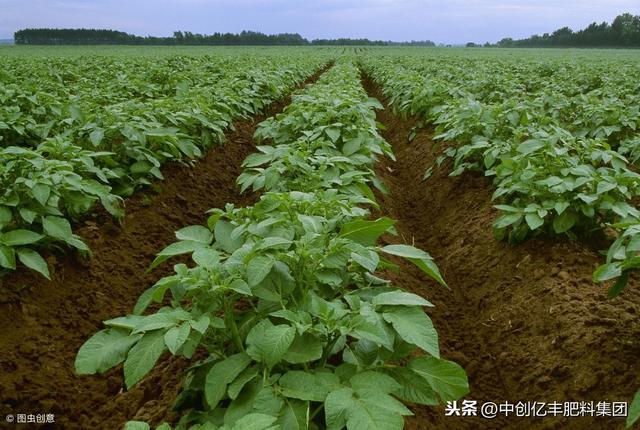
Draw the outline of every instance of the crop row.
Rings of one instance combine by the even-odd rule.
[[[640,259],[637,254],[640,249],[640,213],[633,203],[640,194],[640,176],[637,172],[640,149],[640,94],[637,81],[633,77],[638,71],[635,65],[622,62],[611,68],[611,63],[561,62],[519,62],[514,59],[492,61],[453,59],[430,61],[411,57],[389,58],[371,56],[363,61],[366,69],[379,84],[395,109],[435,125],[436,139],[452,142],[438,160],[438,164],[448,157],[453,158],[452,176],[476,168],[492,178],[496,189],[493,196],[501,213],[493,225],[495,238],[518,242],[533,234],[565,234],[572,238],[604,233],[612,226],[617,238],[608,253],[607,262],[593,274],[596,282],[619,278],[609,294],[616,295],[626,284],[629,271],[640,266]]]
[[[163,179],[160,168],[167,161],[191,160],[199,156],[213,144],[223,142],[225,130],[237,119],[254,115],[308,77],[325,61],[322,56],[275,57],[246,56],[237,59],[206,57],[172,57],[154,62],[149,59],[119,59],[106,57],[52,60],[49,65],[38,59],[8,61],[0,77],[0,235],[0,270],[16,269],[16,259],[49,278],[48,267],[38,251],[62,244],[88,253],[87,245],[72,231],[71,222],[99,203],[112,215],[119,218],[123,215],[123,197],[131,194],[136,186],[147,184],[153,179]]]
[[[377,207],[371,187],[383,188],[372,170],[378,156],[392,156],[389,144],[378,134],[374,109],[382,107],[362,89],[358,68],[344,59],[296,96],[284,112],[260,124],[255,137],[264,144],[244,161],[245,171],[238,179],[239,186],[264,192],[253,207],[213,209],[206,226],[189,226],[176,232],[177,241],[158,254],[152,268],[177,255],[190,254],[191,264],[175,264],[173,275],[163,278],[141,296],[132,315],[105,321],[106,328],[89,339],[78,352],[75,365],[78,374],[102,373],[124,361],[125,384],[130,388],[145,376],[165,352],[199,360],[190,368],[175,406],[184,413],[176,429],[302,429],[317,428],[358,430],[403,428],[403,417],[412,413],[401,401],[430,405],[459,398],[468,392],[466,374],[457,364],[440,358],[437,332],[422,307],[432,305],[422,297],[397,289],[379,275],[379,269],[397,269],[388,256],[407,258],[440,284],[446,285],[429,254],[409,245],[376,245],[380,235],[394,232],[392,219],[372,217],[368,208]],[[147,423],[129,422],[126,429],[149,429]],[[167,423],[157,429],[171,429]]]

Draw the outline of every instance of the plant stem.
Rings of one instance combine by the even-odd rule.
[[[227,321],[227,324],[230,328],[233,341],[236,347],[240,351],[244,351],[244,346],[238,330],[237,326],[235,322],[233,310],[230,302],[225,298],[224,299],[225,313],[225,317]]]

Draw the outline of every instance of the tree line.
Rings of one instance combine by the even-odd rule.
[[[534,35],[525,39],[515,40],[511,38],[502,39],[496,45],[500,47],[619,47],[631,47],[636,48],[640,47],[640,15],[633,15],[629,13],[625,13],[616,17],[611,24],[604,22],[599,24],[594,22],[582,30],[574,31],[568,27],[561,28],[550,34]]]
[[[187,45],[191,46],[208,45],[333,45],[375,45],[379,46],[394,45],[409,45],[434,46],[434,42],[428,41],[394,42],[377,40],[344,38],[336,39],[318,39],[309,41],[296,33],[285,33],[269,35],[260,32],[246,31],[237,34],[216,32],[210,35],[206,35],[189,32],[175,31],[171,37],[138,36],[119,31],[98,29],[63,29],[37,28],[15,31],[14,38],[15,44],[24,45]]]

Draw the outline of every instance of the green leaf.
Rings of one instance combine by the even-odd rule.
[[[323,231],[323,225],[321,217],[299,214],[297,218],[301,223],[305,231],[315,233],[321,234]]]
[[[297,335],[283,359],[289,363],[296,364],[308,363],[319,359],[322,357],[323,347],[322,341],[316,337],[308,333],[301,335]]]
[[[383,393],[390,393],[399,389],[400,389],[400,385],[390,376],[376,371],[364,371],[353,376],[349,381],[350,385],[356,392],[369,390],[376,391]]]
[[[14,249],[0,243],[0,267],[13,270],[16,268],[15,253]]]
[[[277,383],[281,386],[282,394],[286,397],[309,401],[323,402],[330,391],[340,386],[340,382],[338,377],[332,373],[325,372],[315,373],[311,373],[303,371],[293,370],[284,374]]]
[[[104,326],[126,329],[130,331],[138,324],[139,324],[147,317],[136,315],[126,315],[128,316],[119,317],[104,321],[103,322]]]
[[[12,219],[12,211],[8,207],[0,205],[0,228],[4,225],[6,225],[10,223]]]
[[[413,263],[425,273],[444,287],[448,287],[444,279],[439,271],[439,269],[433,260],[429,258],[430,259],[409,259]]]
[[[327,135],[331,140],[331,141],[335,143],[339,139],[341,134],[339,129],[331,128],[327,128],[326,127],[325,132]]]
[[[424,251],[419,249],[412,246],[399,244],[400,245],[388,245],[382,248],[382,251],[386,253],[410,259],[432,259],[429,254]]]
[[[61,217],[51,216],[45,216],[42,222],[43,228],[45,233],[51,237],[59,239],[63,241],[68,242],[73,239],[73,235],[70,223],[67,219]]]
[[[233,381],[251,362],[251,358],[247,354],[243,352],[228,357],[214,365],[209,371],[206,376],[204,392],[207,403],[214,410],[217,405],[223,398],[227,389],[227,385]]]
[[[345,156],[350,156],[359,150],[362,145],[364,139],[360,138],[353,138],[355,139],[350,139],[343,143],[342,151]]]
[[[148,423],[139,421],[128,421],[125,425],[124,430],[150,430],[150,427]]]
[[[205,334],[211,323],[211,319],[209,316],[205,314],[206,315],[201,315],[198,319],[194,321],[190,321],[190,324],[193,329],[202,334]]]
[[[203,226],[197,225],[182,228],[175,233],[177,239],[183,241],[191,241],[201,243],[207,245],[211,243],[213,239],[213,235],[209,229]]]
[[[629,272],[625,272],[619,277],[611,288],[607,291],[607,295],[610,300],[618,296],[627,285],[629,276]]]
[[[315,272],[315,277],[321,282],[331,286],[336,287],[342,285],[343,279],[340,274],[333,270],[328,269],[324,270],[321,269]],[[352,258],[353,256],[356,254],[352,254]]]
[[[555,203],[554,208],[559,216],[560,215],[571,205],[568,202],[564,201],[559,201]]]
[[[161,279],[143,293],[139,298],[134,308],[133,314],[137,315],[141,315],[153,301],[160,302],[162,301],[167,290],[180,281],[174,276],[169,276]]]
[[[260,255],[255,257],[250,260],[247,266],[247,279],[249,286],[253,287],[259,284],[270,272],[275,262],[274,257],[264,255]]]
[[[517,147],[517,151],[522,154],[526,155],[536,151],[537,150],[545,146],[543,141],[532,139],[526,141],[522,143]]]
[[[640,417],[640,390],[637,391],[631,404],[629,407],[626,423],[627,428],[632,426]]]
[[[242,163],[243,167],[256,167],[268,163],[272,161],[275,155],[268,153],[255,153],[248,156]],[[259,150],[263,147],[258,147]]]
[[[328,430],[335,430],[342,429],[346,424],[347,430],[402,430],[404,423],[402,415],[412,415],[409,410],[391,396],[373,391],[368,390],[361,396],[355,394],[351,388],[341,388],[328,393],[325,403],[325,417]]]
[[[606,181],[599,181],[597,187],[597,194],[602,194],[616,188],[617,185],[615,183],[611,183]]]
[[[435,357],[439,357],[438,336],[430,318],[419,308],[411,307],[399,307],[388,312],[384,312],[383,316],[386,321],[391,323],[402,339],[407,342],[417,346]]]
[[[284,398],[278,393],[276,393],[274,387],[266,383],[256,397],[253,407],[253,411],[256,413],[261,413],[278,417],[284,404]]]
[[[409,369],[404,367],[397,367],[392,373],[394,378],[399,384],[400,388],[393,393],[394,394],[401,399],[407,402],[433,406],[439,404],[439,402],[435,392],[426,379],[421,377]]]
[[[102,141],[104,137],[104,130],[100,128],[96,128],[89,134],[90,140],[94,147],[97,147]]]
[[[165,344],[171,353],[175,355],[182,345],[184,344],[188,337],[190,332],[190,324],[182,324],[179,326],[174,327],[167,331],[164,337]]]
[[[404,428],[404,421],[403,416],[410,416],[414,414],[403,404],[391,395],[369,390],[363,393],[357,392],[359,404],[364,405],[359,410],[369,409],[371,415],[375,417],[377,428],[391,429]],[[354,418],[353,414],[348,421],[348,425],[353,422]]]
[[[544,224],[544,220],[536,213],[529,213],[525,215],[525,219],[530,229],[533,230],[537,229],[539,227]]]
[[[51,191],[50,187],[44,184],[36,184],[31,190],[33,194],[37,201],[43,206],[45,206],[50,195]]]
[[[284,250],[288,249],[292,242],[293,241],[280,237],[267,237],[260,242],[254,249],[255,250],[276,249],[280,249]]]
[[[130,388],[142,379],[154,366],[157,361],[165,350],[164,338],[164,334],[163,330],[155,330],[157,331],[147,332],[128,353],[127,358],[124,364],[124,373],[126,388]]]
[[[394,305],[417,306],[424,306],[433,307],[433,304],[418,295],[398,290],[379,294],[373,298],[372,303],[375,305]]]
[[[38,252],[28,248],[18,248],[17,252],[19,260],[27,267],[31,269],[36,271],[41,274],[46,278],[50,280],[50,275],[47,263]]]
[[[124,212],[122,200],[121,198],[116,196],[110,195],[102,195],[100,198],[101,203],[106,210],[113,216],[119,219],[124,218]]]
[[[374,273],[379,263],[379,257],[375,252],[371,252],[371,257],[366,258],[360,254],[355,253],[351,253],[351,257],[353,261],[354,261],[367,270],[371,273]],[[339,275],[335,275],[338,276],[339,281],[338,285],[342,284],[342,278],[339,277]]]
[[[390,396],[376,393],[372,393],[363,398],[359,398],[355,400],[355,405],[349,410],[349,414],[346,427],[350,430],[402,430],[404,426],[404,420],[402,415],[411,415],[411,413],[398,402]]]
[[[67,244],[79,250],[83,251],[87,251],[89,250],[87,245],[77,236],[73,235],[68,241],[67,239]]]
[[[348,414],[348,410],[352,408],[354,402],[353,395],[353,391],[349,388],[341,388],[330,392],[326,397],[324,406],[325,410],[325,417],[327,428],[327,430],[340,430],[346,426]]]
[[[570,210],[566,210],[561,214],[554,218],[553,225],[554,231],[559,234],[567,231],[573,227],[577,220],[575,214]]]
[[[231,239],[231,233],[235,227],[230,223],[224,220],[220,219],[215,223],[214,234],[216,242],[223,250],[229,253],[232,253],[239,248],[242,244],[242,238]]]
[[[393,339],[389,339],[388,333],[385,330],[384,321],[380,321],[371,317],[367,318],[362,315],[355,315],[351,322],[354,330],[349,334],[352,336],[359,339],[366,339],[385,346],[390,349],[392,348]]]
[[[137,175],[145,174],[149,172],[153,169],[154,165],[149,162],[145,160],[141,160],[131,164],[129,168],[132,174]]]
[[[122,362],[125,358],[128,351],[143,335],[130,335],[128,330],[113,328],[107,328],[95,334],[80,347],[75,360],[75,370],[78,375],[86,375],[98,373],[103,373]]]
[[[235,422],[251,413],[254,409],[255,402],[258,395],[263,389],[264,385],[262,380],[256,380],[247,384],[235,400],[230,403],[224,415],[224,422],[228,425]]]
[[[309,430],[309,425],[308,418],[310,415],[309,406],[308,402],[301,401],[294,399],[286,398],[285,400],[284,409],[278,423],[281,429],[294,430]]]
[[[342,228],[340,232],[340,236],[348,238],[364,246],[373,246],[381,235],[385,233],[389,228],[395,224],[395,221],[389,218],[383,217],[374,221],[370,221],[359,219],[346,224]]]
[[[443,286],[447,286],[437,266],[430,255],[424,251],[409,245],[388,245],[380,249],[385,253],[407,258],[424,272]]]
[[[168,312],[152,314],[144,317],[140,321],[140,323],[135,326],[132,333],[147,332],[155,330],[174,326],[178,324],[182,319],[177,316],[177,313],[172,311],[173,312]]]
[[[232,430],[264,430],[271,429],[277,418],[273,416],[263,414],[253,413],[247,415],[240,419],[233,425]]]
[[[519,221],[522,217],[522,213],[507,213],[497,218],[493,224],[494,227],[498,229],[502,229],[511,225]]]
[[[219,253],[215,250],[206,246],[205,248],[197,249],[193,252],[192,258],[194,262],[200,266],[211,270],[218,266],[220,261],[220,257]]]
[[[246,338],[247,347],[246,352],[256,361],[265,363],[270,369],[281,360],[287,352],[293,342],[295,335],[295,328],[287,325],[273,325],[269,320],[263,320],[251,329]]]
[[[423,356],[413,359],[409,364],[409,368],[414,372],[426,379],[429,384],[440,397],[443,402],[456,400],[467,394],[469,390],[466,373],[459,365],[453,362],[429,356]]]
[[[236,399],[243,388],[248,383],[253,379],[259,374],[259,370],[258,366],[253,366],[244,370],[233,382],[229,384],[228,389],[228,394],[231,399]]]
[[[180,241],[171,244],[165,248],[161,251],[150,265],[150,269],[152,269],[174,256],[191,253],[198,249],[202,249],[204,245],[198,242],[190,241]]]
[[[230,289],[244,295],[252,296],[252,292],[250,288],[246,282],[242,279],[235,279],[229,286]]]
[[[622,271],[619,263],[610,263],[604,264],[600,266],[595,270],[593,274],[593,278],[594,282],[603,282],[611,279],[616,278],[622,275]]]

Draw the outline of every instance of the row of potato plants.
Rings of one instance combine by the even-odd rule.
[[[594,272],[594,280],[600,282],[618,278],[609,295],[616,296],[626,285],[630,271],[640,266],[640,223],[640,213],[633,202],[640,194],[640,176],[637,172],[637,157],[630,158],[630,147],[637,151],[640,122],[639,95],[631,89],[638,84],[631,77],[635,68],[619,66],[615,78],[599,68],[582,63],[570,64],[549,62],[544,70],[539,63],[484,61],[453,62],[443,71],[440,63],[426,65],[423,59],[399,59],[371,58],[365,61],[366,69],[382,87],[394,108],[407,115],[414,115],[436,126],[436,139],[454,142],[439,159],[438,164],[448,157],[453,158],[453,176],[467,169],[478,169],[494,179],[496,206],[502,214],[494,223],[495,238],[518,242],[533,234],[546,233],[585,237],[609,227],[617,231],[615,243],[609,249],[606,262]]]
[[[345,59],[321,76],[317,83],[296,94],[284,112],[259,124],[255,137],[264,144],[244,161],[245,171],[237,180],[242,189],[262,190],[263,194],[254,206],[212,209],[206,226],[190,226],[176,232],[177,241],[161,251],[150,266],[154,267],[177,255],[189,254],[192,262],[174,265],[174,274],[158,281],[140,297],[132,315],[105,321],[106,328],[89,339],[78,352],[75,365],[78,375],[102,373],[122,362],[127,389],[141,381],[165,352],[198,360],[190,367],[174,408],[183,412],[176,430],[342,429],[357,430],[404,428],[404,416],[413,414],[402,402],[432,405],[459,398],[468,392],[467,376],[461,367],[440,357],[437,332],[423,308],[432,304],[422,297],[396,288],[380,276],[380,271],[399,269],[389,258],[406,258],[443,286],[447,286],[428,253],[409,245],[377,245],[380,235],[395,232],[390,218],[373,218],[369,210],[377,206],[371,187],[384,188],[372,169],[378,156],[393,156],[389,145],[378,133],[375,112],[380,102],[368,97],[361,85],[358,67]],[[127,430],[150,428],[147,422],[127,422]],[[166,422],[156,429],[172,429]]]
[[[152,57],[134,61],[96,57],[62,61],[55,69],[38,59],[25,62],[34,68],[29,72],[16,67],[26,78],[18,82],[0,82],[0,190],[0,271],[16,270],[16,259],[49,279],[48,266],[39,251],[67,245],[85,253],[90,252],[81,238],[72,232],[71,222],[100,204],[114,217],[121,218],[124,213],[124,197],[130,195],[136,187],[163,178],[160,168],[166,161],[194,160],[212,145],[223,141],[225,132],[236,119],[252,116],[288,92],[318,69],[324,61],[322,57],[265,59],[254,55],[230,61],[201,57],[170,57],[156,65]],[[142,76],[151,81],[130,80],[131,75],[114,71],[112,66],[122,67],[133,64],[152,69]],[[209,69],[218,71],[208,78]]]
[[[423,121],[418,127],[430,123],[435,125],[435,139],[453,142],[436,161],[438,165],[448,158],[453,158],[452,177],[468,169],[476,169],[493,178],[496,189],[493,195],[501,214],[494,222],[494,237],[517,242],[538,233],[565,234],[572,238],[588,236],[594,232],[613,231],[615,236],[606,254],[606,261],[593,274],[594,282],[617,280],[609,290],[609,297],[617,297],[627,284],[630,273],[640,267],[640,213],[634,203],[640,195],[640,176],[637,172],[640,149],[640,88],[634,77],[638,67],[621,62],[612,68],[611,60],[594,63],[558,61],[528,62],[519,57],[506,60],[498,58],[466,60],[427,61],[423,58],[387,58],[371,56],[363,60],[365,69],[380,86],[395,110],[403,114],[416,116]],[[630,408],[628,425],[632,425],[640,416],[640,390]]]

